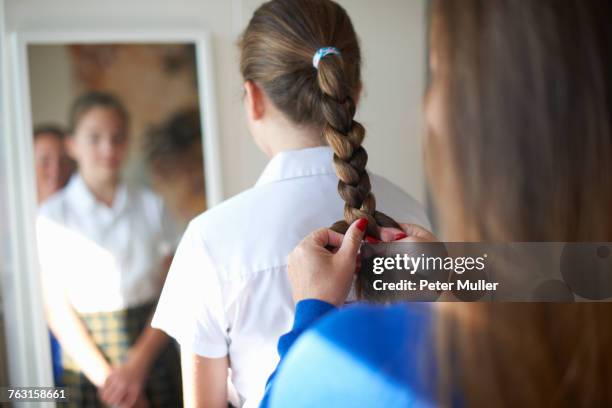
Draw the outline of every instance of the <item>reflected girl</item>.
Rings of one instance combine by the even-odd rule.
[[[91,92],[79,97],[72,107],[67,145],[70,154],[78,164],[78,171],[63,190],[51,198],[41,207],[38,228],[39,248],[46,309],[49,325],[61,344],[65,355],[63,381],[74,405],[92,407],[105,404],[117,406],[180,406],[180,377],[177,351],[164,334],[148,325],[149,319],[163,283],[177,235],[169,216],[161,200],[150,191],[126,186],[121,179],[121,169],[126,157],[128,144],[128,114],[119,100],[107,93]]]

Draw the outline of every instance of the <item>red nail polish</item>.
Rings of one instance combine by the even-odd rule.
[[[394,241],[396,241],[407,237],[408,235],[405,233],[399,233],[394,237]]]
[[[365,239],[368,243],[374,244],[382,242],[380,240],[370,236],[366,236]]]
[[[368,220],[365,218],[360,218],[357,222],[357,228],[361,231],[365,231],[367,227],[368,223]]]

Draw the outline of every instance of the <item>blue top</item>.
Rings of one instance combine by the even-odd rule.
[[[434,359],[435,351],[434,343],[431,338],[432,306],[425,304],[398,304],[390,306],[355,304],[338,311],[333,305],[318,300],[308,299],[297,303],[293,329],[279,339],[278,350],[281,359],[277,368],[268,381],[261,407],[431,407],[435,406],[436,380]]]

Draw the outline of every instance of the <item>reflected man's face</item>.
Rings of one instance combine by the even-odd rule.
[[[70,153],[79,166],[79,171],[86,180],[101,182],[117,182],[121,169],[126,157],[128,145],[126,125],[121,115],[111,108],[101,107],[94,107],[83,114],[80,119],[69,142]]]
[[[71,167],[69,160],[66,154],[65,147],[62,139],[56,135],[51,133],[42,133],[36,136],[34,143],[34,153],[38,198],[39,202],[43,201],[63,187],[66,183],[70,175]]]

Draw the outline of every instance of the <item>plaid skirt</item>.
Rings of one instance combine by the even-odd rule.
[[[116,366],[126,361],[129,351],[148,323],[153,312],[155,304],[145,305],[114,312],[103,312],[79,314],[93,340],[111,365]],[[180,362],[178,349],[175,343],[171,341],[160,353],[157,359],[150,369],[144,390],[148,399],[150,407],[182,407],[180,368]],[[63,384],[66,388],[69,400],[68,404],[58,404],[64,406],[102,408],[107,406],[99,400],[97,387],[91,383],[82,372],[76,363],[67,353],[63,353]]]

